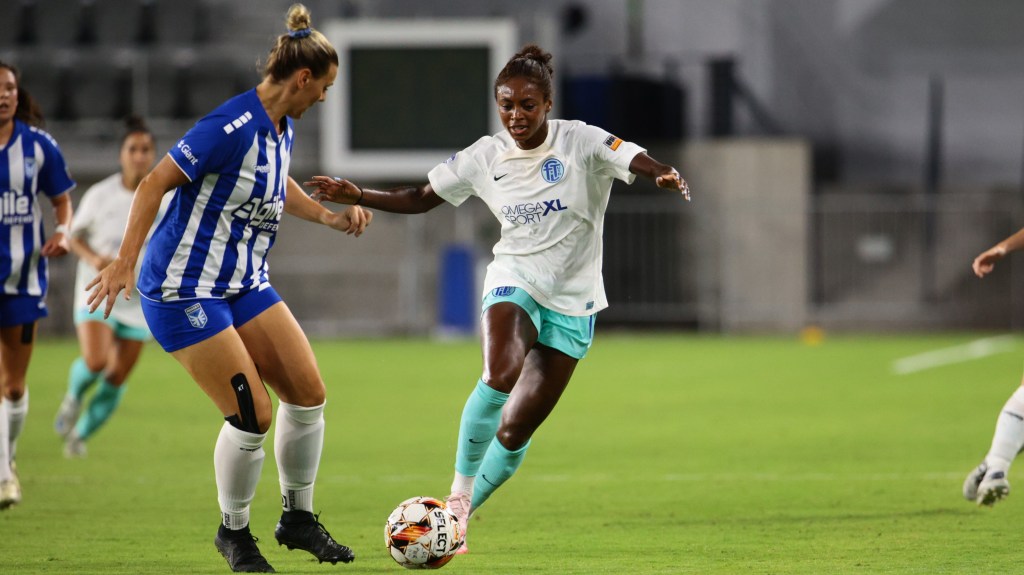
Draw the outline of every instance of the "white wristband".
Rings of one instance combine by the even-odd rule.
[[[68,235],[69,230],[67,225],[62,224],[55,226],[54,232],[55,234],[59,234]]]

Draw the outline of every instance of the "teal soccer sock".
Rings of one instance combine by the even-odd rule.
[[[474,483],[471,509],[476,510],[490,497],[492,493],[512,476],[523,462],[526,452],[530,444],[530,440],[522,447],[514,451],[509,451],[495,438],[491,443],[479,471],[479,480]]]
[[[89,370],[83,357],[78,357],[72,364],[69,371],[68,387],[68,391],[78,402],[82,401],[85,393],[97,380],[100,376],[100,372],[93,372]]]
[[[126,386],[123,384],[117,387],[113,386],[105,379],[101,379],[98,389],[92,398],[76,424],[75,432],[80,439],[86,439],[90,436],[106,422],[117,408],[125,391]]]
[[[500,423],[501,410],[508,398],[508,394],[495,390],[484,383],[481,378],[467,400],[462,415],[459,434],[455,468],[458,473],[467,476],[475,476]]]

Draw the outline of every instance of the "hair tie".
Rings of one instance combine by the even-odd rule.
[[[302,29],[290,31],[289,30],[288,35],[292,38],[304,38],[310,36],[312,32],[312,28],[308,27]]]

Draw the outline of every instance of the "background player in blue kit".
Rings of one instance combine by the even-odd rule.
[[[0,391],[0,509],[5,509],[21,501],[21,488],[13,464],[17,439],[23,427],[28,408],[27,371],[32,352],[37,320],[47,316],[45,301],[48,279],[46,258],[65,255],[69,248],[67,236],[72,217],[72,205],[68,193],[75,185],[68,172],[65,161],[55,140],[40,128],[42,116],[36,103],[20,85],[20,72],[11,64],[0,62],[0,283]],[[39,193],[44,193],[53,206],[56,227],[53,235],[46,239],[39,199]]]
[[[199,121],[145,177],[136,192],[123,242],[116,258],[89,284],[91,311],[105,303],[105,314],[109,314],[121,289],[127,299],[133,290],[137,257],[165,192],[177,192],[153,235],[140,269],[138,287],[146,320],[156,340],[181,363],[222,412],[225,420],[215,446],[214,458],[221,522],[214,544],[234,571],[273,572],[249,531],[249,511],[264,459],[263,443],[272,418],[272,403],[264,381],[280,398],[274,442],[284,510],[274,533],[280,545],[307,550],[322,562],[353,561],[353,551],[335,541],[313,514],[313,488],[323,444],[326,390],[310,345],[294,317],[269,282],[266,259],[284,212],[359,236],[372,216],[357,206],[335,214],[308,197],[288,173],[293,137],[293,120],[325,97],[337,74],[338,55],[325,36],[312,28],[309,10],[298,4],[290,8],[286,19],[290,32],[279,37],[266,62],[263,80],[256,88],[232,98]]]
[[[447,503],[465,527],[471,514],[520,466],[533,434],[553,409],[591,343],[595,314],[607,306],[601,274],[603,221],[613,177],[631,183],[637,174],[653,179],[659,187],[680,191],[688,201],[690,191],[676,169],[650,158],[642,148],[582,122],[547,119],[552,106],[552,55],[530,44],[508,61],[494,83],[494,95],[505,132],[483,138],[430,171],[427,185],[382,191],[363,189],[345,180],[317,176],[305,185],[315,185],[314,198],[344,203],[355,203],[391,212],[418,213],[427,211],[447,201],[457,206],[473,194],[484,201],[501,224],[501,237],[486,275],[482,319],[484,371],[465,406],[459,433],[455,478]]]
[[[102,180],[87,190],[76,208],[70,236],[71,248],[79,260],[76,271],[74,302],[74,318],[81,354],[72,364],[69,371],[68,388],[55,419],[55,431],[65,439],[64,452],[67,457],[85,457],[86,442],[111,416],[119,404],[126,389],[125,382],[138,360],[145,342],[151,338],[138,298],[127,302],[114,309],[110,317],[102,318],[102,311],[88,312],[86,284],[115,257],[121,242],[135,190],[145,175],[152,169],[155,159],[155,140],[142,119],[134,116],[128,119],[122,136],[119,157],[120,171]],[[96,383],[97,389],[80,415],[87,390]]]

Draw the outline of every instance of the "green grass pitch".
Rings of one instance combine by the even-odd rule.
[[[900,376],[891,371],[895,359],[971,341],[980,335],[834,337],[815,347],[787,338],[740,338],[600,333],[557,409],[537,434],[522,469],[475,517],[469,535],[471,555],[456,557],[444,570],[454,574],[670,574],[973,573],[1007,572],[1019,564],[1020,519],[1024,516],[1024,495],[1016,494],[991,510],[978,508],[959,495],[964,474],[985,454],[999,409],[1020,380],[1024,346],[1016,340],[1008,352]],[[76,348],[73,341],[43,340],[30,369],[31,407],[18,458],[24,491],[23,504],[0,514],[0,573],[112,574],[229,572],[211,542],[219,521],[212,465],[213,442],[223,420],[175,361],[153,344],[146,349],[119,412],[90,443],[88,459],[67,461],[51,425]],[[316,507],[329,531],[358,554],[353,565],[319,565],[307,554],[278,547],[272,536],[280,505],[271,438],[251,526],[268,560],[281,573],[401,573],[383,548],[383,522],[396,503],[415,495],[445,496],[449,485],[459,414],[480,370],[480,352],[475,342],[445,343],[411,340],[313,342],[328,387],[327,436],[316,492]]]

